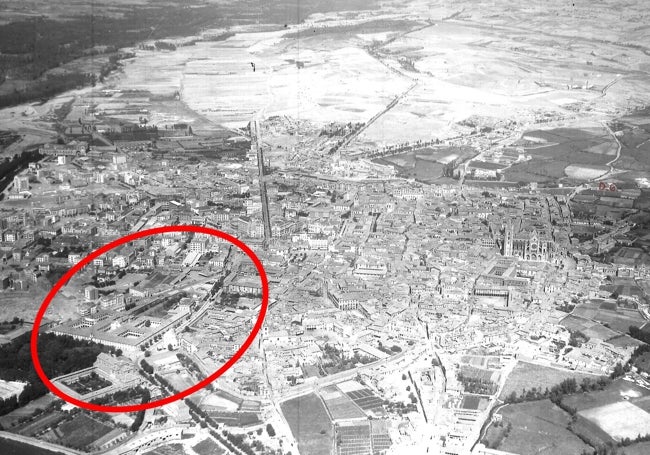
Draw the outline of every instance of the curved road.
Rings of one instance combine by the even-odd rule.
[[[615,141],[617,145],[617,150],[615,158],[614,158],[605,164],[610,169],[603,174],[595,178],[591,179],[591,182],[598,180],[603,179],[613,173],[614,169],[614,163],[620,159],[621,152],[622,146],[620,142],[614,133],[609,126],[606,121],[602,121],[603,128],[604,127]]]

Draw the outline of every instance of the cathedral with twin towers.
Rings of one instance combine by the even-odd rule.
[[[554,242],[552,236],[543,228],[524,225],[520,219],[506,223],[502,246],[502,254],[507,257],[516,257],[522,260],[533,261],[551,262],[554,256]]]

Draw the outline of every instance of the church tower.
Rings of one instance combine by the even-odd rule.
[[[503,248],[503,256],[512,256],[513,242],[513,229],[512,225],[509,220],[506,225],[505,230]]]

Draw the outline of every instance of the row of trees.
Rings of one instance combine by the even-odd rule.
[[[439,139],[434,140],[426,141],[419,140],[413,143],[408,141],[403,143],[392,145],[385,146],[381,150],[379,149],[369,152],[368,157],[378,157],[397,154],[421,149],[432,146],[441,144]]]
[[[11,428],[22,425],[26,422],[33,420],[40,416],[44,414],[49,414],[55,411],[60,410],[63,403],[64,402],[56,400],[51,402],[46,406],[44,408],[38,407],[33,410],[31,414],[26,415],[19,417],[16,419],[11,419],[9,426]],[[0,430],[8,429],[0,424]],[[13,398],[16,399],[15,395]]]
[[[529,390],[523,389],[519,396],[514,390],[504,401],[510,404],[531,401],[535,401],[549,398],[553,403],[557,404],[561,402],[562,398],[566,395],[603,390],[611,383],[611,379],[601,375],[598,379],[584,378],[579,385],[575,378],[569,378],[554,386],[551,389],[547,388],[544,390],[533,387]]]
[[[154,368],[144,359],[142,359],[140,363],[142,369],[147,373],[151,375],[155,374],[154,373]]]
[[[22,326],[24,324],[24,320],[21,318],[15,317],[11,320],[9,320],[0,322],[0,327],[2,327],[4,331],[5,330],[11,331],[18,327],[18,326]]]
[[[267,453],[267,448],[259,441],[253,441],[250,443],[245,440],[244,436],[232,434],[224,429],[220,434],[217,430],[220,426],[218,422],[204,410],[188,397],[183,400],[188,407],[192,418],[204,428],[209,427],[210,434],[232,453],[239,455],[243,454],[248,455],[255,455],[260,452]],[[158,385],[169,394],[179,393],[167,380],[158,374],[152,374],[148,371],[154,371],[144,359],[141,362],[144,372],[144,376]],[[266,428],[267,432],[271,437],[275,436],[275,430],[269,423]],[[258,436],[262,431],[258,430]]]
[[[206,412],[190,399],[186,399],[184,400],[190,409],[190,413],[194,420],[196,421],[204,428],[209,426],[211,435],[216,439],[232,453],[239,455],[243,453],[247,455],[255,455],[255,452],[251,446],[245,442],[241,436],[237,435],[233,435],[224,429],[221,434],[215,430],[219,428],[219,424]]]
[[[136,417],[131,426],[130,429],[133,432],[137,432],[142,424],[144,420],[146,410],[142,410],[137,413]],[[151,397],[149,389],[144,389],[142,396],[141,403],[144,404],[150,401]]]

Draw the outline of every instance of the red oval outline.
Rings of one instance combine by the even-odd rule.
[[[124,412],[133,412],[156,408],[182,399],[205,387],[219,377],[234,365],[243,355],[250,346],[261,329],[267,311],[269,295],[268,280],[263,266],[259,258],[245,243],[233,236],[221,231],[203,226],[189,225],[170,225],[145,230],[132,233],[117,239],[95,250],[76,264],[63,275],[52,288],[43,301],[35,318],[31,336],[31,353],[33,365],[38,375],[46,387],[53,393],[65,401],[81,408],[93,411],[117,413]],[[120,245],[141,238],[170,232],[191,232],[208,234],[226,240],[235,245],[245,253],[252,261],[256,267],[260,276],[262,287],[262,300],[258,317],[250,334],[231,358],[212,374],[203,380],[179,393],[157,400],[145,403],[121,406],[111,406],[99,405],[79,400],[64,393],[53,384],[43,370],[38,355],[38,337],[41,322],[48,307],[54,297],[67,282],[86,265],[96,258]]]

